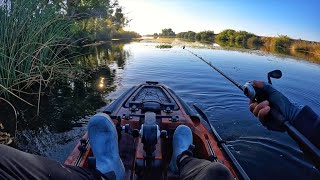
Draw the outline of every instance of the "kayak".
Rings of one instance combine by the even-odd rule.
[[[179,125],[184,124],[191,128],[193,135],[193,143],[195,147],[193,151],[194,157],[211,161],[223,163],[230,171],[235,179],[249,179],[245,172],[227,147],[226,142],[222,140],[211,124],[206,123],[204,115],[199,108],[195,106],[196,113],[178,96],[169,88],[164,85],[157,82],[148,81],[131,88],[106,107],[103,112],[109,115],[115,124],[118,134],[119,153],[126,170],[126,179],[179,179],[178,174],[171,172],[169,165],[172,153],[172,137],[175,130]],[[87,132],[85,134],[64,163],[64,164],[89,168],[95,168],[95,160],[90,145]]]

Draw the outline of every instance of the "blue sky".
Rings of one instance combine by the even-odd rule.
[[[287,35],[293,38],[297,38],[316,41],[320,41],[320,0],[254,0],[119,0],[121,6],[123,6],[128,17],[132,20],[126,29],[136,31],[141,34],[152,34],[155,32],[159,32],[164,28],[171,28],[176,32],[192,30],[198,32],[204,30],[213,30],[217,33],[225,29],[245,30],[259,35],[270,36]]]

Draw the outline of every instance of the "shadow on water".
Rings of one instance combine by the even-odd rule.
[[[118,68],[123,69],[126,59],[130,54],[123,50],[124,43],[109,43],[96,46],[88,47],[79,50],[79,55],[70,61],[77,65],[77,69],[82,75],[75,80],[60,79],[51,84],[49,88],[45,89],[44,93],[41,97],[39,115],[37,115],[37,107],[32,107],[18,101],[13,102],[18,112],[17,124],[12,110],[7,104],[0,104],[2,107],[0,110],[0,119],[6,131],[17,135],[15,143],[18,148],[23,150],[38,154],[43,154],[43,148],[50,148],[51,145],[66,143],[73,140],[78,140],[79,138],[70,138],[67,134],[73,133],[73,136],[82,136],[84,132],[74,132],[73,127],[80,127],[87,122],[89,117],[97,112],[102,107],[106,105],[105,96],[115,90],[116,86],[115,82],[116,74]],[[37,98],[33,97],[27,99],[33,104],[37,104]],[[15,133],[16,125],[18,130]]]

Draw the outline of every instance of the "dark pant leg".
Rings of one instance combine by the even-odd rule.
[[[211,162],[207,160],[194,158],[195,157],[188,157],[184,159],[179,163],[180,179],[183,180],[187,180],[191,179],[200,180],[210,180],[208,179],[217,180],[230,180],[234,179],[230,172],[228,168],[222,164],[217,162]]]
[[[0,179],[36,179],[40,180],[53,179],[101,179],[99,172],[95,170],[85,169],[80,167],[72,166],[65,165],[53,160],[43,157],[26,153],[4,145],[0,145]]]

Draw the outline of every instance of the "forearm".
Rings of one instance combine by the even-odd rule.
[[[317,147],[320,149],[320,117],[308,106],[306,106],[302,108],[302,109],[293,121],[290,121],[291,124],[301,133],[312,143]]]

